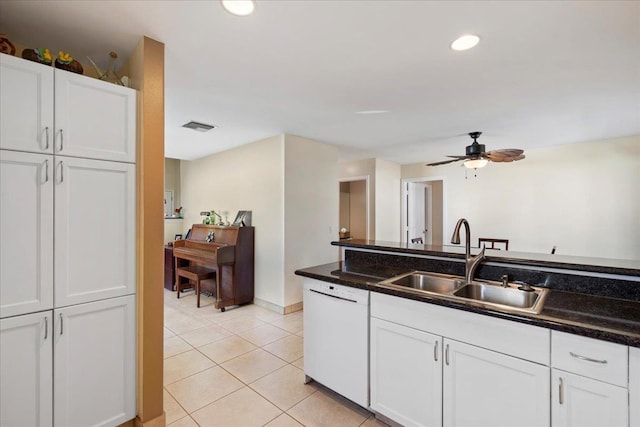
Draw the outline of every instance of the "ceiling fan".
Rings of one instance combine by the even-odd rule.
[[[485,145],[477,142],[482,132],[470,132],[469,135],[473,140],[472,144],[466,147],[466,155],[462,156],[446,156],[453,159],[426,164],[429,166],[436,166],[464,160],[464,166],[468,168],[483,168],[489,161],[496,162],[510,162],[520,160],[525,158],[524,151],[520,149],[504,149],[489,151],[485,151]]]

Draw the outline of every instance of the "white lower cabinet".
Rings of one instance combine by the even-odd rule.
[[[548,330],[400,298],[371,293],[370,342],[371,410],[405,426],[433,426],[514,427],[519,426],[548,427],[550,423],[550,375],[549,358],[550,334]],[[519,356],[504,354],[505,349]],[[482,335],[475,331],[481,325]],[[504,351],[493,351],[494,346]]]
[[[51,427],[52,423],[53,398],[52,393],[52,337],[52,311],[38,313],[8,318],[0,320],[0,426],[23,427],[37,427],[46,426]]]
[[[629,382],[630,422],[630,427],[640,427],[640,348],[634,347],[629,347]]]
[[[440,426],[442,422],[442,338],[422,331],[372,317],[370,321],[371,347],[370,373],[371,377],[371,409],[407,427],[414,426]]]
[[[136,368],[135,325],[135,295],[110,299],[54,310],[55,329],[54,334],[54,393],[55,397],[54,414],[54,426],[67,427],[80,426],[115,426],[135,417]]]
[[[521,426],[549,426],[549,367],[452,340],[444,339],[443,399],[443,426],[502,426],[506,427]]]
[[[554,369],[552,369],[552,426],[557,427],[625,427],[629,425],[628,418],[628,392],[626,388],[621,387],[573,374]]]
[[[56,426],[63,427],[116,426],[135,417],[136,365],[135,330],[135,295],[129,295],[55,310],[0,319],[0,427],[25,427]]]

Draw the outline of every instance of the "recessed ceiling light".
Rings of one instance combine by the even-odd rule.
[[[192,121],[191,121],[181,126],[187,128],[201,132],[206,132],[212,129],[216,128],[216,126],[198,122]]]
[[[360,111],[356,112],[356,114],[369,115],[378,114],[382,114],[390,112],[387,110],[362,110],[364,111]]]
[[[234,15],[239,16],[247,16],[251,14],[255,9],[255,2],[252,0],[221,0],[222,5],[226,11]]]
[[[478,44],[480,39],[477,35],[470,34],[468,35],[464,35],[458,38],[452,42],[450,46],[452,50],[458,51],[462,51],[470,49],[474,47]]]

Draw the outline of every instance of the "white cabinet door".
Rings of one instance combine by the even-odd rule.
[[[54,104],[53,98],[54,94],[53,80],[54,68],[5,54],[1,54],[0,62],[0,148],[41,153],[53,153],[54,116],[53,112]]]
[[[53,156],[47,155],[0,150],[0,318],[49,309],[53,306]]]
[[[530,362],[452,340],[445,339],[443,379],[443,426],[490,426],[494,427],[533,426],[539,427],[549,426],[550,418],[549,383],[549,367]]]
[[[564,372],[556,369],[552,369],[552,426],[557,427],[600,427],[604,426],[611,427],[628,427],[628,390],[624,388],[581,376]]]
[[[371,409],[405,426],[441,426],[442,420],[442,338],[425,332],[375,318],[370,319],[371,396]]]
[[[0,320],[0,426],[30,427],[51,426],[53,413],[52,394],[52,311],[20,316]]]
[[[131,164],[56,156],[55,173],[56,191],[55,216],[55,255],[56,259],[55,280],[55,307],[60,307],[135,293],[135,165]]]
[[[630,417],[630,427],[640,427],[640,348],[634,347],[629,347],[629,387]]]
[[[55,153],[67,156],[90,158],[134,163],[136,158],[136,94],[135,90],[73,73],[56,70],[55,77],[55,108],[56,114]]]
[[[135,417],[136,370],[135,327],[135,297],[131,295],[54,310],[54,374],[55,378],[54,393],[54,426],[66,427],[73,426],[115,426]]]

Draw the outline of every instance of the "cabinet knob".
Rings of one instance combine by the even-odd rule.
[[[49,126],[45,127],[45,149],[46,151],[49,147]]]
[[[436,341],[434,347],[434,361],[438,362],[438,353],[439,341]]]

